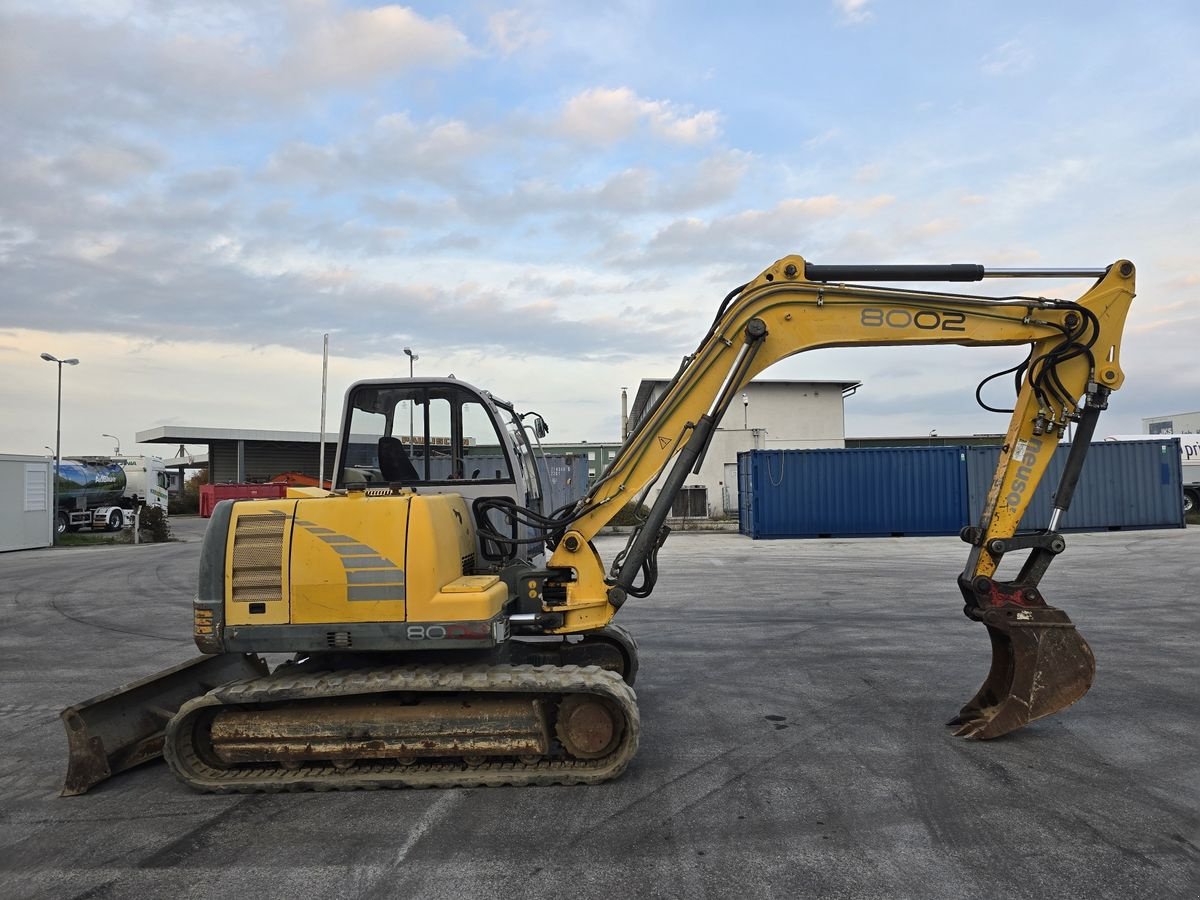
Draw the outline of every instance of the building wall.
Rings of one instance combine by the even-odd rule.
[[[838,385],[796,382],[751,382],[744,391],[749,402],[744,407],[739,396],[718,426],[731,429],[748,427],[765,430],[765,443],[762,449],[785,448],[789,449],[842,448],[845,442],[844,398]],[[736,455],[728,461],[736,464]]]
[[[12,455],[0,455],[0,551],[6,551],[47,547],[53,543],[51,504],[51,476],[54,461],[44,457]]]
[[[707,517],[711,518],[736,517],[738,500],[737,453],[755,449],[764,449],[767,434],[763,429],[752,429],[715,430],[708,454],[703,461],[699,474],[690,475],[684,484],[685,489],[701,487],[705,489]]]
[[[241,481],[261,483],[285,472],[294,471],[317,477],[320,460],[318,443],[255,441],[244,441],[244,470],[239,479],[238,464],[238,441],[213,441],[209,446],[210,483],[228,483]],[[337,445],[335,440],[327,440],[325,451],[325,477],[331,477]]]
[[[747,404],[740,393],[718,426],[698,474],[689,474],[683,488],[703,488],[706,493],[707,516],[711,518],[737,517],[737,453],[756,449],[816,449],[844,447],[844,399],[840,387],[834,384],[799,382],[751,382],[744,391]],[[651,407],[666,388],[662,385],[655,388],[647,408]],[[647,500],[652,503],[660,491],[656,488]]]
[[[1189,434],[1200,433],[1200,412],[1178,414],[1143,418],[1143,429],[1145,433],[1153,435],[1160,434]]]
[[[550,443],[543,441],[540,446],[542,451],[549,456],[568,456],[577,455],[585,457],[588,461],[588,472],[589,482],[594,482],[596,478],[608,465],[620,450],[621,443],[595,443],[583,441],[575,443]]]

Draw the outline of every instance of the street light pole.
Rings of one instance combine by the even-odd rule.
[[[101,436],[111,438],[116,442],[115,453],[116,457],[121,455],[119,438],[112,434],[102,433]]]
[[[414,432],[414,410],[415,404],[410,397],[410,444],[409,446],[410,454],[413,450],[415,441]],[[408,356],[410,363],[410,379],[413,378],[415,361],[419,359],[419,355],[414,353],[410,347],[404,347],[403,352]]]
[[[59,474],[61,467],[61,406],[62,384],[62,365],[78,365],[79,361],[77,358],[64,359],[61,360],[44,351],[40,356],[45,361],[56,363],[58,367],[57,402],[56,419],[56,438],[54,482],[52,488],[52,499],[51,514],[53,518],[53,530],[56,544],[58,537],[58,525],[57,491]]]

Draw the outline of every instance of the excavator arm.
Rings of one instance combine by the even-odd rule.
[[[1047,606],[1037,586],[1050,561],[1066,546],[1056,527],[1070,502],[1096,422],[1110,392],[1121,387],[1120,338],[1134,290],[1134,266],[1123,259],[1101,269],[992,270],[977,266],[816,266],[797,256],[785,257],[727,297],[707,335],[638,424],[617,457],[558,531],[547,569],[560,579],[560,600],[547,602],[546,613],[561,617],[560,634],[603,628],[629,596],[646,596],[653,588],[656,555],[667,533],[664,521],[689,472],[697,471],[717,423],[745,384],[775,362],[801,352],[824,347],[953,344],[972,346],[1029,345],[1029,357],[1001,375],[1013,373],[1020,387],[997,468],[979,524],[961,535],[972,546],[959,581],[969,617],[987,625],[993,646],[992,668],[982,688],[951,722],[965,736],[990,739],[1063,708],[1087,692],[1095,669],[1090,650],[1063,611]],[[965,282],[997,277],[1094,278],[1096,282],[1074,302],[1019,296],[1001,299],[845,283],[852,280]],[[660,481],[663,485],[645,520],[607,572],[591,540],[626,504]],[[1070,422],[1077,425],[1051,520],[1038,532],[1016,535],[1016,529]],[[1005,553],[1027,550],[1030,555],[1015,580],[997,581],[996,572]]]

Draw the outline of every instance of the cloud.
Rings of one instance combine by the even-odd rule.
[[[955,17],[916,8],[909,16],[915,42],[876,47],[873,66],[909,76],[875,80],[865,102],[860,81],[833,78],[798,104],[786,78],[786,53],[736,69],[712,47],[749,46],[776,22],[760,13],[668,23],[660,7],[629,2],[585,7],[517,2],[412,8],[378,0],[58,0],[9,0],[0,10],[0,277],[5,325],[83,335],[97,347],[114,340],[200,342],[224,364],[251,346],[319,347],[319,332],[334,328],[350,364],[366,360],[388,375],[397,336],[486,385],[535,383],[538,394],[572,412],[692,348],[722,293],[788,251],[822,262],[978,261],[991,266],[1100,264],[1127,255],[1143,267],[1123,354],[1132,383],[1160,384],[1194,356],[1195,257],[1188,228],[1200,195],[1190,175],[1198,144],[1188,114],[1198,99],[1195,58],[1154,34],[1183,33],[1181,14],[1135,23],[1141,40],[1160,49],[1134,77],[1115,66],[1070,67],[1080,41],[1078,20],[1048,12],[1033,42],[994,37],[968,53],[959,78],[924,80],[917,61]],[[863,41],[857,26],[879,24],[884,6],[845,2],[808,22],[810,42],[842,60]],[[1012,76],[1037,66],[1048,89],[972,103],[969,79]],[[1122,21],[1101,10],[1086,44],[1101,63],[1118,58]],[[995,141],[995,121],[1005,102],[1021,106],[1020,141]],[[980,291],[1025,290],[1074,297],[1075,284],[988,283]],[[848,376],[888,377],[869,352],[837,368]],[[545,371],[572,371],[572,392],[525,369],[527,348]],[[992,11],[971,19],[982,35],[1006,35],[1002,14]],[[283,374],[311,362],[303,350],[271,357]],[[1098,103],[1126,111],[1113,125],[1093,115]],[[200,364],[174,383],[206,385]],[[27,375],[20,367],[0,374],[18,387]],[[84,358],[99,384],[101,353]],[[912,117],[917,98],[938,114]]]
[[[558,131],[582,143],[611,144],[633,137],[642,126],[655,136],[674,143],[694,144],[712,141],[719,134],[719,115],[714,111],[702,111],[690,115],[679,111],[670,102],[642,99],[629,88],[592,88],[575,95],[564,105],[558,124]]]
[[[161,126],[166,122],[241,121],[261,115],[276,118],[290,106],[312,103],[320,94],[364,86],[417,69],[443,69],[459,65],[476,53],[463,33],[447,17],[427,18],[402,5],[343,10],[324,0],[292,0],[274,15],[220,2],[131,3],[122,11],[87,4],[53,4],[44,11],[0,13],[0,101],[15,111],[26,130],[51,131],[68,122],[94,122],[118,118]]]
[[[1022,42],[1015,40],[1011,40],[1000,45],[985,55],[981,61],[981,69],[986,74],[994,76],[1002,76],[1019,74],[1029,70],[1032,66],[1034,58],[1033,52]]]
[[[834,0],[834,6],[840,15],[840,19],[844,24],[855,25],[865,24],[873,20],[875,14],[868,8],[871,0]]]
[[[387,5],[336,13],[327,7],[306,21],[291,47],[283,54],[278,67],[278,74],[293,83],[297,80],[315,86],[355,86],[382,76],[417,67],[451,67],[461,62],[472,53],[466,37],[448,18],[428,19],[403,6]]]
[[[492,14],[487,20],[487,29],[491,44],[504,56],[509,56],[542,44],[549,38],[549,32],[539,27],[535,18],[528,12],[518,9],[509,9]]]
[[[748,155],[732,151],[715,154],[694,164],[669,167],[662,171],[638,167],[617,171],[600,182],[569,187],[554,179],[543,178],[520,181],[510,192],[482,192],[462,199],[462,210],[481,222],[498,219],[505,220],[547,213],[599,214],[610,213],[632,214],[677,213],[697,210],[717,204],[732,197],[740,186],[750,162]]]
[[[841,138],[841,128],[833,127],[805,141],[804,146],[809,149],[815,149]]]
[[[395,112],[378,117],[364,133],[351,135],[334,143],[324,145],[301,141],[287,143],[272,154],[264,167],[263,176],[270,180],[298,182],[325,190],[343,189],[349,184],[364,182],[373,185],[428,181],[436,184],[462,186],[466,178],[465,167],[473,160],[485,155],[492,149],[495,139],[488,133],[477,130],[460,120],[415,122],[404,112]]]
[[[765,258],[779,255],[778,247],[793,248],[812,231],[816,223],[830,220],[847,211],[847,203],[835,195],[785,199],[768,209],[752,209],[708,219],[693,217],[674,220],[658,230],[633,253],[619,253],[609,260],[613,265],[638,268],[658,266],[710,264],[753,259],[759,266]]]
[[[753,162],[751,155],[735,151],[721,151],[694,162],[672,164],[657,168],[631,167],[615,171],[595,182],[569,183],[569,173],[542,166],[542,176],[516,179],[508,185],[483,182],[469,165],[439,173],[406,163],[397,167],[397,156],[371,162],[342,149],[296,145],[276,155],[269,167],[269,177],[306,183],[327,191],[358,182],[371,187],[361,200],[363,212],[382,223],[421,223],[423,228],[470,226],[489,230],[523,221],[530,225],[545,217],[557,217],[557,230],[577,237],[609,231],[614,217],[674,215],[715,207],[735,197]],[[384,192],[379,187],[401,180],[408,182],[402,191]],[[447,189],[433,196],[420,182]],[[274,226],[284,227],[277,218]]]

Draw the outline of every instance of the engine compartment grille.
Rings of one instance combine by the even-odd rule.
[[[238,518],[235,531],[232,572],[232,596],[234,601],[281,601],[283,597],[283,543],[287,517],[281,513],[272,512],[258,515],[242,515]]]

